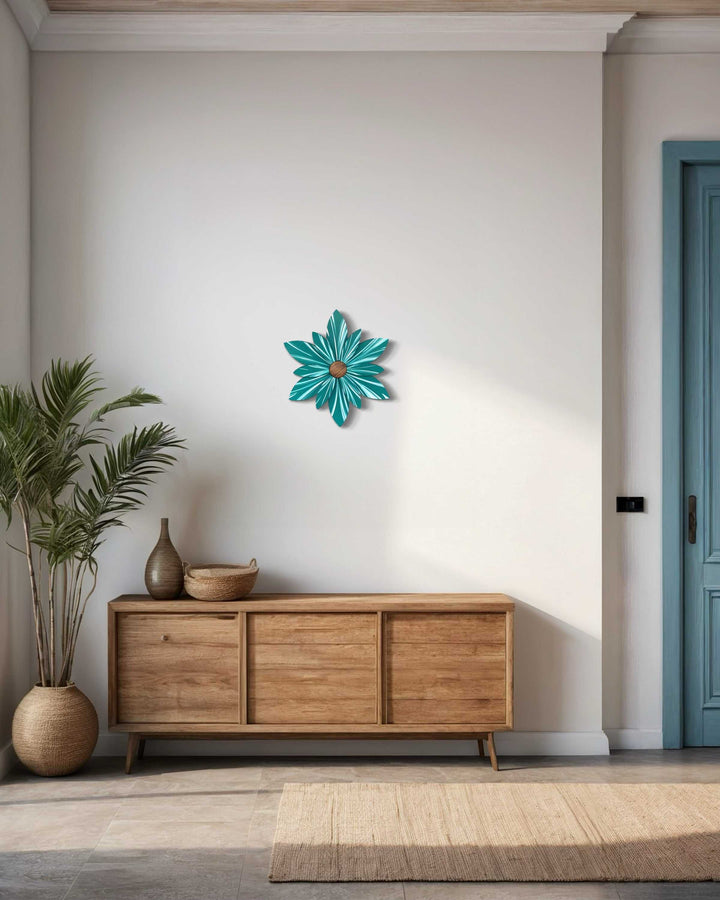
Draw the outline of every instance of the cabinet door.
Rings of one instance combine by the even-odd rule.
[[[387,616],[386,641],[387,722],[393,724],[437,724],[500,725],[506,723],[506,613],[478,613],[460,614],[434,613],[391,613]]]
[[[239,723],[239,661],[240,639],[237,614],[186,614],[120,613],[117,622],[117,694],[118,722],[126,723]]]
[[[350,724],[374,724],[377,716],[377,618],[376,614],[314,613],[249,613],[248,619],[248,722],[254,724]]]

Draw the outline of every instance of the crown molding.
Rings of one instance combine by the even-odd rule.
[[[716,53],[720,52],[720,17],[660,17],[629,20],[611,42],[608,52],[612,54],[629,54]]]
[[[28,42],[31,48],[44,20],[50,15],[46,0],[7,0],[8,5],[19,24]]]
[[[615,55],[681,53],[720,53],[720,17],[675,17],[637,18],[632,14],[538,13],[155,13],[51,13],[45,0],[6,0],[33,50],[113,51],[156,50],[289,50],[330,51],[395,50],[596,51]]]
[[[472,13],[434,14],[296,13],[292,14],[220,13],[201,14],[195,13],[111,13],[107,14],[51,13],[42,22],[32,42],[32,50],[47,51],[418,51],[502,51],[605,52],[609,41],[631,17],[632,13],[620,14],[480,14]]]

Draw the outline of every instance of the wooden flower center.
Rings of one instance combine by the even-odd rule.
[[[336,378],[340,378],[344,376],[347,372],[347,368],[346,364],[340,361],[333,361],[329,368],[329,371],[332,376]]]

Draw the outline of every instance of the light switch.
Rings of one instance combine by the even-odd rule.
[[[644,497],[616,497],[616,512],[644,512]]]

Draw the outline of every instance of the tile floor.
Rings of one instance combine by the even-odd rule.
[[[352,884],[269,884],[267,876],[278,802],[285,781],[515,781],[720,782],[720,750],[620,752],[609,757],[502,759],[500,773],[493,773],[487,762],[476,758],[332,759],[256,759],[149,757],[138,763],[132,776],[124,776],[120,758],[95,759],[82,773],[63,779],[41,779],[18,770],[0,783],[0,897],[4,900],[185,900],[469,900],[678,900],[720,898],[720,884],[442,884],[420,883]]]

